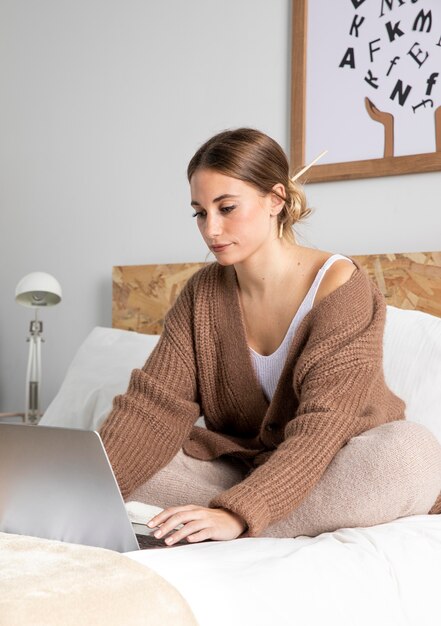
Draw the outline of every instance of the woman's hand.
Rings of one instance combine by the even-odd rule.
[[[167,508],[152,518],[147,525],[151,528],[161,526],[158,530],[154,532],[154,536],[158,538],[164,537],[182,523],[184,525],[164,540],[167,545],[171,545],[185,538],[191,543],[207,540],[233,540],[243,533],[247,526],[246,522],[238,515],[228,510],[217,508],[210,508],[194,505],[187,505]]]

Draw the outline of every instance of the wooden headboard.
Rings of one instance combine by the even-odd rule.
[[[113,271],[112,327],[149,334],[161,334],[164,316],[175,301],[180,291],[191,275],[207,263],[185,263],[177,264],[123,266],[114,266]],[[405,309],[419,310],[441,317],[441,252],[410,253],[352,256],[366,270],[379,287],[389,305]]]

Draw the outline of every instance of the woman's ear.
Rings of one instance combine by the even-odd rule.
[[[271,201],[271,215],[276,215],[280,213],[285,206],[286,192],[284,185],[282,183],[278,183],[272,187],[272,192],[270,193]]]

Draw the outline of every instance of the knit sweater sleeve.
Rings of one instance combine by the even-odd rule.
[[[169,462],[178,451],[189,434],[200,413],[197,395],[196,369],[192,335],[192,305],[191,290],[192,282],[191,278],[165,318],[163,331],[155,348],[141,369],[133,369],[126,393],[114,397],[112,410],[99,431],[124,498]]]
[[[366,309],[360,301],[358,308],[332,297],[329,306],[321,307],[321,317],[313,322],[318,326],[312,332],[293,372],[293,389],[299,401],[295,416],[286,424],[282,441],[268,459],[241,482],[218,495],[210,502],[210,506],[224,508],[238,514],[246,521],[248,528],[242,536],[258,536],[265,528],[293,511],[318,482],[336,453],[353,437],[369,428],[370,404],[375,402],[376,384],[382,375],[382,333],[385,317],[385,305],[380,299],[374,302],[372,298]]]

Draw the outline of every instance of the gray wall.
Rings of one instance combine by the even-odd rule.
[[[37,269],[54,274],[63,286],[64,298],[60,305],[43,313],[45,343],[43,348],[44,408],[53,397],[78,346],[95,325],[111,325],[111,269],[113,265],[205,260],[206,250],[191,215],[185,168],[196,147],[218,130],[242,125],[255,126],[271,135],[289,150],[290,0],[148,0],[0,0],[0,121],[1,129],[0,152],[0,293],[0,411],[23,410],[28,327],[32,312],[14,303],[14,289],[21,276]],[[438,198],[441,187],[441,173],[312,185],[306,190],[315,212],[301,232],[305,245],[349,254],[440,249],[441,215]]]

